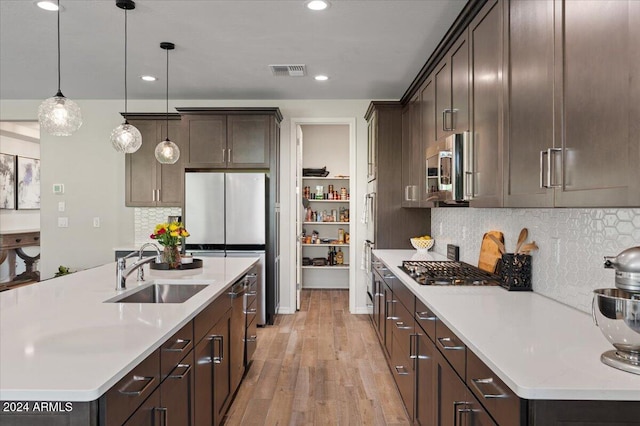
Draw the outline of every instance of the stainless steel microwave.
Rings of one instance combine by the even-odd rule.
[[[437,202],[456,204],[467,202],[471,197],[469,191],[465,191],[465,183],[471,175],[471,161],[470,134],[466,132],[448,136],[444,141],[440,143],[437,151],[427,158],[427,166],[426,187],[429,194],[427,200]]]

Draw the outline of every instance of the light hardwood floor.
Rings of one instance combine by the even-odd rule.
[[[229,410],[225,425],[410,425],[400,398],[368,315],[350,315],[348,309],[348,290],[303,290],[300,311],[295,314],[278,316],[275,324],[258,330],[258,343],[253,362]]]

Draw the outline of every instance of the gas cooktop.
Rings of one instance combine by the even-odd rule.
[[[401,269],[411,276],[419,285],[456,285],[479,286],[492,286],[499,285],[499,276],[488,273],[476,267],[466,263],[457,261],[403,261]]]

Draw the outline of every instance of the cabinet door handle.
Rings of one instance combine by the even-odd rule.
[[[437,317],[429,312],[427,311],[423,311],[421,312],[416,312],[415,315],[418,320],[423,321],[436,321]]]
[[[184,368],[183,372],[179,374],[172,374],[168,376],[168,378],[173,379],[183,379],[188,374],[191,369],[191,365],[187,364],[178,364],[176,368]]]
[[[552,178],[557,174],[555,169],[553,160],[554,156],[553,154],[558,152],[563,153],[561,148],[548,148],[547,160],[548,164],[547,170],[548,176],[548,187],[552,188],[556,188],[563,187],[561,183],[555,184],[552,182],[556,181]],[[562,182],[562,178],[558,181]],[[561,163],[562,165],[562,160]]]
[[[439,337],[441,338],[437,338],[437,340],[440,346],[445,350],[464,350],[466,346],[462,345],[459,345],[454,342],[452,338],[448,337]]]
[[[223,359],[224,344],[222,335],[211,335],[206,338],[212,342],[212,362],[216,364],[222,363]],[[218,343],[218,347],[219,351],[217,357],[215,354],[215,345],[216,341]]]
[[[389,320],[397,320],[400,318],[396,316],[395,315],[391,315],[391,309],[389,309],[389,304],[392,303],[396,303],[397,301],[392,299],[390,300],[385,301],[386,305],[386,319]]]
[[[540,157],[539,162],[540,160],[540,165],[539,184],[540,188],[547,188],[547,187],[544,182],[544,158],[547,153],[547,151],[545,150],[541,150],[540,153]]]
[[[183,352],[186,348],[190,346],[191,340],[185,339],[176,339],[176,340],[173,345],[169,348],[163,349],[164,352]],[[183,344],[182,345],[181,347],[174,347],[179,344]]]
[[[231,163],[232,161],[232,151],[230,147],[228,150],[228,163]]]
[[[168,409],[165,407],[156,407],[155,410],[161,413],[162,417],[161,418],[161,423],[158,424],[162,426],[167,426],[168,422],[167,420],[168,414]]]
[[[155,377],[151,376],[151,377],[140,376],[134,375],[132,382],[130,382],[123,388],[119,390],[120,394],[131,396],[138,396],[145,392],[151,385],[155,381]],[[127,389],[130,384],[139,382],[146,382],[142,388],[143,389],[132,391]]]
[[[417,342],[418,334],[410,334],[409,339],[409,355],[410,359],[414,359],[418,358],[417,349]]]
[[[405,201],[411,201],[409,197],[409,190],[410,186],[408,185],[406,185],[405,188]]]
[[[395,369],[398,375],[409,375],[409,373],[405,367],[403,366],[394,366]]]
[[[161,189],[157,189],[157,201],[160,202],[161,200]]]
[[[506,398],[509,396],[503,392],[496,384],[492,378],[476,378],[472,379],[472,383],[475,388],[484,398],[489,399]],[[489,387],[498,392],[484,392],[480,387]]]
[[[154,188],[152,191],[152,201],[155,202],[156,200],[156,192]]]
[[[256,342],[257,340],[257,335],[252,335],[244,340],[246,341],[244,342]]]
[[[223,163],[227,162],[225,161],[226,155],[226,149],[224,148],[222,148],[222,163]]]
[[[451,110],[447,109],[444,109],[442,112],[442,130],[445,131],[451,131],[452,129],[447,127],[446,124],[446,119],[447,113]]]
[[[466,407],[471,403],[463,401],[454,401],[453,405],[454,411],[454,426],[462,425],[462,415],[471,412],[472,410]],[[466,408],[460,408],[460,406],[462,406]],[[459,419],[460,421],[457,420]]]

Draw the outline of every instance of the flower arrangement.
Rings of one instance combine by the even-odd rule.
[[[174,247],[180,244],[181,238],[185,238],[190,235],[181,222],[172,222],[170,223],[161,223],[156,225],[154,231],[150,236],[150,238],[158,241],[158,243],[166,247]]]

